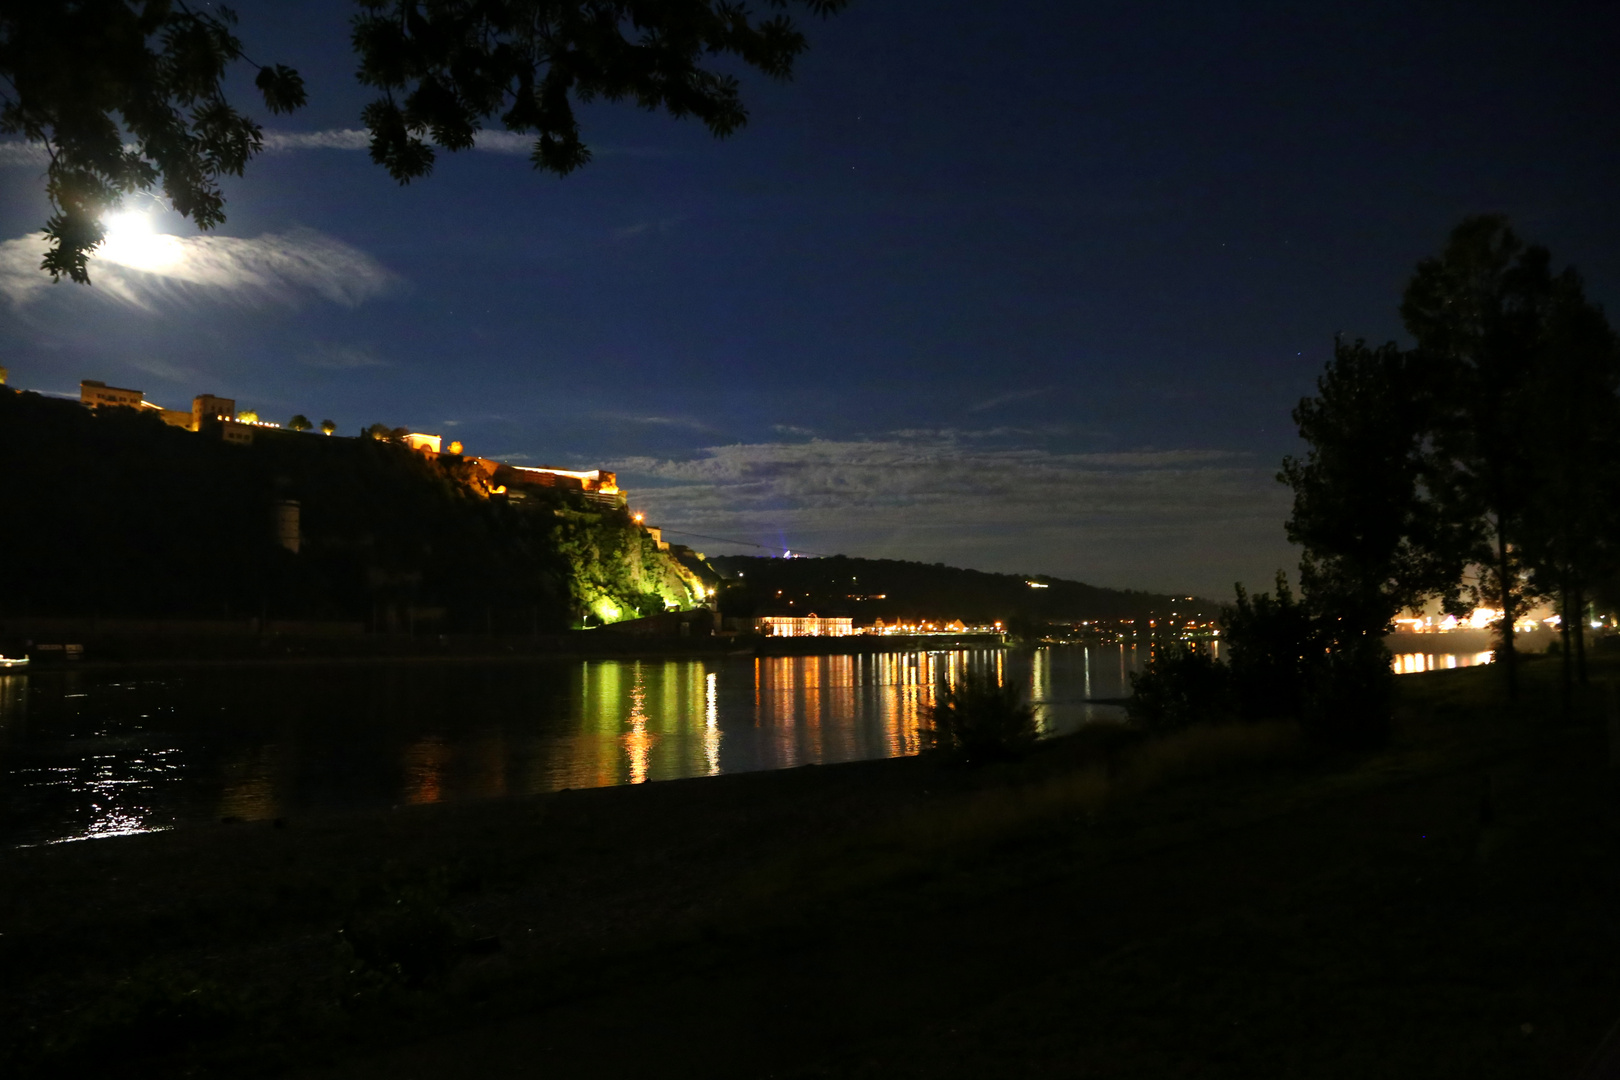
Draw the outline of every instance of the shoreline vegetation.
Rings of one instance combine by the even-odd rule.
[[[328,1078],[506,1074],[916,1077],[1075,1074],[1106,1076],[1575,1076],[1596,1054],[1620,1002],[1619,788],[1609,746],[1616,658],[1594,657],[1594,685],[1566,718],[1559,705],[1558,664],[1535,657],[1523,666],[1525,698],[1509,706],[1488,668],[1401,678],[1389,746],[1372,752],[1330,751],[1285,723],[1200,724],[1158,736],[1106,722],[1039,746],[1021,759],[971,769],[924,756],[258,825],[222,825],[0,853],[0,1026],[6,1075],[290,1075]]]

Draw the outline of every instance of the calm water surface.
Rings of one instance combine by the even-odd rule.
[[[974,668],[1027,688],[1044,732],[1060,734],[1090,720],[1120,718],[1123,709],[1093,699],[1123,697],[1138,659],[1135,648],[1067,646],[1022,654],[998,650],[768,658],[205,669],[170,674],[52,671],[0,676],[0,844],[41,843],[132,833],[227,817],[256,820],[417,803],[496,798],[557,790],[915,754],[920,709],[932,701],[936,677]]]
[[[1046,734],[1062,733],[1090,720],[1122,718],[1123,709],[1097,700],[1124,697],[1146,651],[1128,646],[1046,647],[1031,654],[997,650],[732,659],[222,668],[167,674],[55,671],[0,676],[0,845],[37,844],[146,831],[226,817],[254,820],[454,800],[481,799],[916,753],[920,709],[931,702],[936,678],[974,668],[1025,688]],[[1410,653],[1394,658],[1397,673],[1488,663],[1490,653]]]

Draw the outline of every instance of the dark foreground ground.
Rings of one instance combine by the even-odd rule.
[[[1393,750],[1373,757],[1322,757],[1282,728],[1211,729],[1148,743],[1105,728],[1050,744],[1021,765],[960,770],[917,758],[570,793],[525,802],[406,810],[380,817],[219,827],[0,853],[0,1072],[9,1075],[274,1075],[386,1078],[461,1076],[946,1077],[1579,1077],[1620,1015],[1620,786],[1609,764],[1601,686],[1568,723],[1552,705],[1552,663],[1532,664],[1526,706],[1497,708],[1490,669],[1402,678],[1403,723]]]

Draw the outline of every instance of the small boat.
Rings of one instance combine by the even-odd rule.
[[[29,665],[29,659],[25,657],[21,658],[10,658],[0,655],[0,670],[23,668]]]

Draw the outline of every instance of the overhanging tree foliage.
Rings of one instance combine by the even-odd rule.
[[[241,174],[248,160],[263,147],[261,129],[226,100],[221,82],[231,64],[249,61],[233,31],[236,16],[227,8],[195,12],[183,3],[117,0],[0,0],[0,130],[44,145],[49,157],[45,188],[53,211],[44,228],[50,245],[41,267],[53,277],[88,283],[87,257],[105,236],[100,216],[129,195],[160,187],[174,209],[206,230],[225,221],[221,176]],[[270,112],[288,112],[304,105],[305,92],[299,75],[285,66],[256,66],[258,87]]]
[[[403,184],[430,172],[437,148],[454,151],[472,147],[476,133],[491,123],[533,137],[533,167],[565,176],[591,159],[573,111],[574,102],[632,100],[645,109],[698,118],[719,138],[731,134],[748,120],[737,79],[720,68],[728,56],[773,78],[787,79],[808,42],[785,11],[798,6],[824,18],[846,7],[850,0],[766,0],[764,17],[731,0],[360,0],[352,37],[362,82],[383,92],[364,111],[372,158]],[[88,284],[87,259],[104,237],[101,216],[130,195],[160,188],[175,210],[207,230],[225,221],[221,176],[239,175],[262,146],[261,128],[227,102],[221,83],[231,66],[247,62],[258,70],[256,83],[270,112],[294,111],[306,102],[302,79],[288,66],[255,64],[234,34],[237,18],[231,9],[172,0],[0,0],[0,130],[43,144],[49,156],[45,185],[53,212],[44,229],[49,243],[42,270]]]

